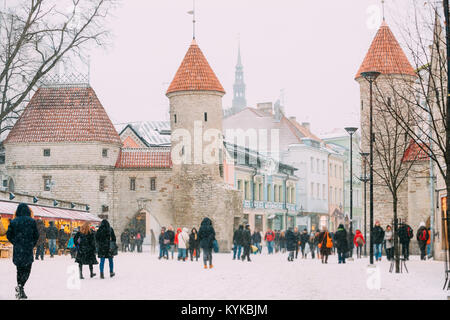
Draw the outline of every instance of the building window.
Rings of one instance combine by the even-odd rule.
[[[45,176],[43,177],[44,183],[44,191],[51,191],[52,179],[52,177],[50,176]]]
[[[204,115],[204,120],[206,123],[208,119],[207,118],[207,112],[205,112]]]
[[[244,192],[245,200],[249,200],[249,181],[245,181],[244,186]]]
[[[224,175],[223,164],[219,164],[219,173],[220,177],[222,177],[223,179]]]
[[[43,156],[46,157],[50,157],[50,149],[44,149],[43,152]]]
[[[329,189],[329,199],[330,203],[333,203],[333,196],[332,198],[333,192],[333,187],[330,186]]]
[[[101,176],[99,180],[99,191],[105,191],[105,183],[106,177],[102,176]]]
[[[102,149],[102,155],[104,158],[108,157],[108,149],[104,148],[106,149]]]
[[[320,160],[318,159],[316,159],[316,164],[317,168],[316,166],[317,173],[320,173]]]
[[[131,191],[135,191],[136,189],[136,178],[132,177],[130,179],[130,189]]]
[[[102,213],[104,213],[109,211],[109,206],[105,205],[102,205],[102,209],[101,207]]]
[[[322,173],[325,174],[326,172],[326,168],[325,170],[326,167],[325,160],[322,160]]]
[[[155,191],[156,189],[156,177],[152,177],[151,179],[150,177],[150,189],[151,191]]]
[[[323,184],[322,189],[323,200],[324,199],[326,199],[326,188],[325,184]]]
[[[279,199],[280,197],[279,201],[282,202],[284,201],[284,196],[283,192],[282,187],[281,185],[278,186],[279,192]]]
[[[268,184],[267,187],[267,201],[270,202],[272,201],[272,195],[271,184]]]
[[[261,182],[259,185],[259,201],[263,201],[264,200],[263,191],[263,185]]]
[[[364,104],[362,99],[361,102],[361,110],[363,110]]]
[[[311,172],[314,172],[314,158],[313,157],[309,158],[311,159]]]
[[[313,199],[314,197],[314,184],[312,181],[311,184],[310,190],[311,190],[310,194]]]

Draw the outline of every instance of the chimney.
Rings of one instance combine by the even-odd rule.
[[[302,122],[302,126],[305,127],[309,132],[310,130],[310,123],[308,122]]]
[[[270,114],[273,114],[273,107],[272,102],[268,102],[264,103],[258,103],[257,106],[257,110]]]

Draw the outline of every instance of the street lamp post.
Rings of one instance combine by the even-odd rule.
[[[366,168],[367,158],[369,155],[369,153],[363,152],[362,152],[359,154],[363,157],[364,165],[364,175],[360,179],[364,184],[364,238],[366,242],[367,240],[367,230],[366,211],[367,204],[366,197],[366,184],[368,181],[369,180],[366,173]],[[364,256],[367,257],[367,247],[368,246],[364,245]]]
[[[376,71],[370,71],[366,72],[362,72],[361,75],[369,82],[370,88],[370,111],[369,122],[370,134],[369,132],[370,149],[369,154],[370,152],[370,188],[369,192],[370,192],[369,198],[370,206],[370,263],[372,266],[374,261],[373,256],[374,254],[372,238],[373,222],[373,212],[374,214],[373,205],[373,139],[373,94],[373,84],[381,73]]]
[[[350,257],[348,258],[349,262],[353,260],[352,256],[353,250],[353,235],[352,237],[353,231],[353,181],[352,160],[352,145],[353,145],[352,141],[352,137],[354,133],[359,129],[355,127],[346,127],[345,129],[350,136],[350,218],[349,239],[349,249]]]

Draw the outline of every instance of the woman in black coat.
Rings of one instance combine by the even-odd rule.
[[[33,250],[39,238],[39,234],[35,220],[31,217],[32,213],[27,204],[20,203],[17,208],[14,219],[11,221],[6,234],[7,238],[13,246],[13,262],[16,266],[17,270],[17,281],[18,285],[16,288],[16,297],[19,299],[26,299],[27,297],[24,291],[24,286],[29,277],[33,261]]]
[[[191,260],[192,262],[193,260],[194,255],[195,257],[197,262],[200,255],[200,241],[198,235],[197,229],[195,227],[193,228],[192,229],[189,238],[189,249]]]
[[[39,234],[39,237],[36,246],[35,260],[39,260],[39,257],[41,257],[41,260],[44,260],[44,254],[45,248],[44,248],[46,240],[46,229],[43,221],[41,220],[37,220],[36,223]]]
[[[212,255],[213,243],[215,239],[215,231],[212,225],[212,221],[206,217],[201,223],[198,234],[200,242],[200,247],[202,248],[203,252],[204,268],[207,269],[207,263],[209,260],[209,268],[213,268],[212,261]]]
[[[77,248],[77,255],[75,261],[79,266],[80,279],[84,279],[82,272],[82,265],[89,265],[90,275],[91,278],[96,275],[93,271],[93,265],[98,263],[95,256],[95,252],[96,248],[94,235],[90,228],[89,222],[85,222],[81,227],[79,232],[75,235],[74,240],[75,245]]]
[[[100,258],[100,278],[104,280],[104,267],[105,259],[107,258],[109,263],[110,273],[110,277],[113,277],[115,275],[114,271],[113,256],[117,254],[115,249],[117,248],[115,235],[114,230],[106,219],[103,219],[98,230],[97,231],[95,236],[96,238],[98,249],[98,258]]]
[[[294,258],[294,253],[296,250],[298,241],[298,237],[292,230],[292,228],[289,228],[286,232],[285,236],[286,242],[287,251],[289,252],[288,261],[290,261],[292,262]]]
[[[335,245],[337,249],[338,254],[338,258],[339,264],[344,263],[345,265],[345,255],[348,250],[348,243],[347,232],[344,227],[343,224],[340,224],[337,231],[336,231],[334,235]]]

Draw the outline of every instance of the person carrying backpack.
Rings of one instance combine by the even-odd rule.
[[[413,237],[413,229],[408,225],[404,223],[401,223],[398,230],[399,238],[399,240],[402,246],[402,254],[405,260],[409,260],[409,247],[410,241]]]
[[[429,237],[429,235],[428,231],[425,226],[425,222],[421,222],[416,236],[420,250],[421,254],[421,260],[426,260],[426,248]]]
[[[357,229],[353,241],[354,244],[357,249],[357,257],[358,259],[361,258],[362,253],[362,249],[365,244],[365,240],[363,236],[363,235],[359,229]]]

